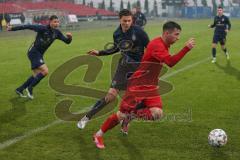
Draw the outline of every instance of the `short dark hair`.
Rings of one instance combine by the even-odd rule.
[[[49,19],[51,21],[55,19],[57,19],[59,18],[55,15],[51,15]]]
[[[127,9],[124,9],[119,12],[119,16],[120,20],[123,16],[132,16],[132,12],[131,11]]]
[[[163,26],[163,32],[169,30],[167,31],[171,31],[175,29],[175,28],[181,30],[182,30],[180,25],[177,23],[173,21],[170,21],[166,22]]]
[[[218,6],[218,9],[223,9],[223,6]]]

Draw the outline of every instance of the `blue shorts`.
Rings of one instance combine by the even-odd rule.
[[[226,41],[226,35],[214,35],[213,38],[212,44],[213,43],[217,44],[218,42],[222,45],[225,45]]]
[[[45,64],[43,57],[43,55],[37,50],[33,48],[28,52],[28,57],[31,63],[31,68],[32,70],[38,68],[42,65]]]

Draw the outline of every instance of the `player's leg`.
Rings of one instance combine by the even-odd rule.
[[[99,136],[103,136],[104,132],[105,134],[106,132],[114,127],[119,124],[119,122],[125,118],[126,118],[126,114],[121,112],[122,111],[118,111],[118,112],[113,114],[108,117],[102,125],[101,127],[95,135]]]
[[[122,123],[122,128],[121,130],[124,135],[126,135],[128,134],[129,124],[131,121],[132,120],[136,118],[144,120],[156,120],[161,118],[163,114],[162,109],[162,103],[160,95],[152,98],[147,97],[149,98],[142,100],[140,99],[137,103],[135,107],[135,111],[134,114],[128,114],[126,118],[125,117]]]
[[[161,118],[163,116],[163,112],[161,108],[157,107],[153,107],[149,109],[152,115],[153,119],[153,120],[157,120]]]
[[[28,57],[31,63],[31,69],[33,70],[44,64],[43,58],[41,53],[40,53],[36,50],[33,48],[28,52]],[[25,96],[24,96],[23,91],[31,84],[34,79],[34,74],[30,76],[22,85],[18,87],[15,91],[19,96],[23,97],[27,97]]]
[[[95,143],[97,148],[101,148],[99,149],[105,148],[103,140],[103,135],[109,130],[113,128],[117,125],[118,125],[121,120],[124,119],[125,115],[123,113],[119,112],[118,112],[116,113],[115,113],[108,117],[102,125],[100,129],[94,134],[93,139]]]
[[[213,42],[212,45],[212,61],[210,62],[215,63],[216,61],[216,50],[217,42]]]
[[[162,103],[161,98],[159,94],[157,89],[153,89],[149,90],[149,88],[145,88],[145,89],[140,87],[141,88],[137,88],[141,90],[137,91],[136,88],[132,90],[135,90],[131,93],[134,94],[136,98],[135,98],[137,102],[134,108],[135,108],[135,112],[133,113],[136,115],[131,115],[130,118],[124,119],[122,123],[122,133],[126,134],[124,135],[128,134],[129,123],[132,119],[136,118],[146,120],[153,120],[158,119],[158,111],[160,112],[162,108]],[[154,109],[151,112],[150,108],[158,108],[156,109],[158,110]],[[132,88],[128,89],[131,90],[131,89]]]
[[[152,108],[147,107],[143,109],[137,110],[136,115],[132,116],[133,115],[129,116],[123,120],[122,124],[122,128],[121,130],[124,135],[128,135],[129,124],[133,119],[138,118],[136,119],[146,120],[150,120],[152,121],[160,119],[162,117],[163,113],[162,109],[156,106],[157,107],[150,107]]]
[[[108,92],[106,96],[95,103],[95,104],[92,108],[77,124],[78,128],[83,129],[92,117],[98,112],[102,109],[108,104],[115,100],[120,90],[125,90],[127,82],[127,75],[129,71],[129,68],[131,69],[133,67],[129,67],[127,66],[121,63],[119,63],[116,71],[111,84],[111,87]]]
[[[162,101],[160,96],[154,96],[156,97],[149,98],[149,97],[143,100],[144,104],[146,107],[142,109],[138,110],[137,109],[136,116],[137,118],[145,120],[157,120],[161,118],[163,114],[162,109]]]
[[[134,98],[135,97],[130,97],[125,94],[126,95],[121,102],[120,106],[120,110],[116,113],[115,113],[108,117],[102,125],[100,129],[94,135],[94,141],[97,147],[100,148],[104,148],[103,137],[103,136],[106,132],[114,127],[120,123],[120,121],[128,117],[126,116],[131,113],[134,109],[135,104],[136,106],[136,102]]]
[[[221,48],[225,54],[227,59],[229,60],[230,58],[230,56],[228,52],[225,44],[226,44],[226,37],[223,37],[220,42],[221,46]]]
[[[30,84],[34,78],[34,77],[32,74],[22,85],[18,87],[15,91],[20,97],[26,97],[23,92]]]
[[[215,63],[216,61],[216,48],[218,41],[219,43],[219,37],[220,39],[219,35],[216,35],[214,34],[212,42],[212,61],[210,62]]]
[[[93,116],[103,108],[106,104],[110,103],[115,100],[119,92],[119,90],[114,88],[110,88],[106,96],[102,99],[97,102],[93,107],[86,115],[90,120],[92,117]]]
[[[106,119],[99,130],[94,134],[93,139],[95,143],[97,148],[101,148],[99,149],[105,148],[103,140],[103,135],[109,130],[113,128],[119,124],[119,122],[125,118],[126,118],[126,114],[123,113],[119,111],[118,112],[111,115]]]
[[[86,125],[93,116],[101,110],[108,104],[115,100],[119,92],[119,90],[114,88],[110,88],[106,96],[103,98],[99,100],[95,103],[91,109],[77,124],[78,128],[82,129],[85,128]]]
[[[35,98],[33,96],[33,89],[42,79],[48,75],[48,68],[46,64],[42,64],[42,65],[35,69],[33,69],[34,78],[33,79],[26,89],[28,97],[31,99]]]
[[[126,118],[124,118],[121,122],[120,120],[121,126],[121,131],[123,134],[124,135],[128,135],[129,125],[130,127],[130,122],[137,117],[134,113],[132,114],[128,114]],[[138,101],[135,107],[135,111],[137,114],[137,111],[145,109],[146,107],[143,101],[140,101],[139,103]]]
[[[228,51],[224,43],[222,46],[221,44],[221,48],[225,54],[225,55],[228,61],[230,58],[230,56]]]

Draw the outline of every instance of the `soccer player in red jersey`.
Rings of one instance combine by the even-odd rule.
[[[172,67],[184,57],[195,45],[195,41],[192,37],[186,42],[184,47],[175,55],[170,55],[169,50],[170,46],[176,42],[180,37],[181,29],[180,25],[172,21],[168,21],[163,26],[163,31],[162,36],[154,39],[148,44],[147,49],[144,55],[140,65],[136,72],[131,76],[128,82],[127,90],[121,102],[119,111],[111,115],[107,119],[103,124],[98,132],[94,134],[93,138],[95,143],[98,148],[105,148],[103,141],[103,134],[117,125],[122,121],[122,125],[126,125],[122,128],[127,128],[128,123],[131,119],[136,118],[141,118],[147,120],[155,120],[160,119],[163,113],[162,108],[162,103],[161,98],[158,92],[158,77],[162,68],[164,63],[171,67]],[[145,108],[138,109],[138,104],[144,103]]]

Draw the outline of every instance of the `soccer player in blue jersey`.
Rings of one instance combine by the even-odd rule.
[[[16,31],[20,30],[29,29],[34,31],[37,32],[36,38],[35,40],[30,47],[28,51],[28,57],[31,63],[31,68],[33,72],[33,75],[32,75],[19,87],[14,91],[21,97],[26,97],[23,91],[26,89],[27,94],[28,98],[33,99],[33,89],[48,73],[48,68],[43,59],[44,54],[54,41],[56,39],[58,39],[66,43],[66,44],[70,44],[72,40],[72,34],[70,33],[66,33],[66,37],[57,29],[59,25],[59,21],[57,16],[56,15],[52,15],[49,20],[49,24],[47,25],[23,25],[14,27],[10,26],[7,26],[7,30],[10,31]]]
[[[131,73],[135,72],[140,63],[144,53],[144,49],[148,46],[149,38],[147,34],[141,27],[133,25],[133,19],[131,11],[127,10],[128,9],[124,9],[119,12],[120,25],[113,34],[114,44],[112,48],[99,51],[94,49],[88,52],[90,55],[101,56],[110,55],[119,52],[119,50],[122,55],[119,61],[118,65],[109,90],[106,96],[96,102],[96,103],[92,108],[78,123],[78,128],[83,129],[91,118],[105,106],[115,100],[120,90],[126,90],[127,80]]]
[[[217,16],[215,16],[214,21],[215,22],[211,25],[208,26],[211,28],[215,28],[214,33],[212,44],[212,54],[213,60],[212,58],[212,63],[215,63],[216,61],[216,47],[218,42],[220,43],[221,47],[225,54],[227,59],[229,60],[230,58],[229,54],[225,45],[226,41],[226,38],[227,34],[231,28],[231,24],[229,18],[224,15],[223,14],[223,9],[220,5],[217,10]]]
[[[137,8],[133,8],[132,10],[133,18],[133,22],[134,24],[139,26],[143,28],[144,28],[144,27],[147,23],[147,21],[146,16],[142,13],[140,8],[138,6]]]

